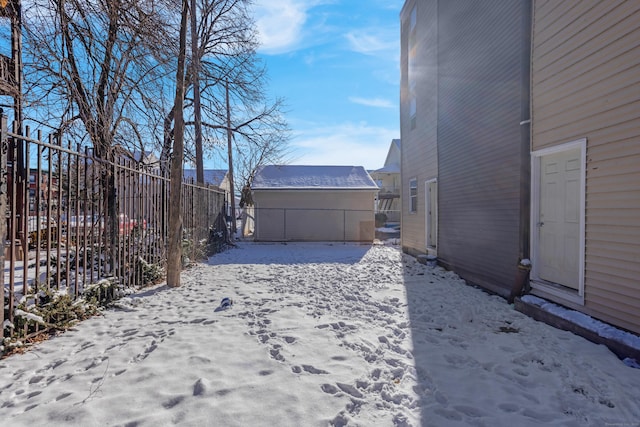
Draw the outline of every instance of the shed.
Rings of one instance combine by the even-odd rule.
[[[337,241],[372,242],[374,237],[374,202],[378,188],[363,166],[314,166],[292,165],[268,165],[257,169],[252,185],[252,191],[255,210],[255,227],[254,238],[258,241]]]

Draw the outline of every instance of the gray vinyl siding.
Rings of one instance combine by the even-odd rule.
[[[400,115],[402,142],[401,152],[402,164],[401,172],[402,198],[402,228],[401,233],[403,250],[414,254],[426,252],[425,185],[426,181],[437,177],[437,76],[435,72],[437,65],[437,12],[438,2],[435,0],[407,1],[401,13],[402,32],[401,37],[401,92]],[[415,58],[415,73],[415,87],[417,99],[415,128],[411,130],[411,119],[409,115],[409,72],[408,68],[409,58],[409,26],[411,11],[416,4],[417,21],[414,52]],[[409,180],[417,179],[417,212],[410,212]]]
[[[587,139],[585,246],[585,304],[578,310],[640,334],[640,198],[640,2],[636,0],[620,1],[587,1],[565,0],[561,2],[534,1],[534,20],[532,62],[532,150],[538,150],[583,138]]]
[[[469,281],[506,296],[511,288],[522,251],[523,192],[526,166],[529,148],[527,136],[520,123],[528,118],[528,89],[529,67],[527,39],[530,33],[530,1],[486,1],[439,1],[438,68],[438,145],[439,238],[438,257],[441,262]]]

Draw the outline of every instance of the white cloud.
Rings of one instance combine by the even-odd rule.
[[[396,108],[396,105],[392,102],[388,100],[379,98],[370,98],[352,97],[348,97],[349,101],[353,103],[371,107],[382,108]]]
[[[307,10],[312,7],[314,3],[308,0],[256,0],[254,7],[256,23],[258,29],[261,46],[260,51],[269,54],[285,53],[294,50],[301,40],[303,27],[307,19]]]
[[[345,36],[349,43],[350,49],[356,52],[368,55],[386,54],[397,51],[399,47],[398,35],[392,35],[389,31],[381,33],[379,29],[370,29],[368,30],[358,30],[349,32]]]
[[[384,164],[392,138],[399,138],[399,130],[372,126],[363,121],[359,123],[345,123],[330,127],[314,127],[300,131],[296,134],[291,143],[294,164],[315,165],[344,165],[363,166],[369,170],[381,168]]]

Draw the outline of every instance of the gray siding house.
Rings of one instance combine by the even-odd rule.
[[[401,120],[403,204],[402,227],[402,245],[405,253],[437,255],[439,262],[465,279],[507,297],[516,276],[518,263],[528,252],[527,228],[530,222],[527,204],[529,193],[529,94],[530,16],[531,4],[530,0],[494,1],[460,0],[456,1],[408,0],[401,11]]]

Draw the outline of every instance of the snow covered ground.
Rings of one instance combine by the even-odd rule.
[[[185,270],[181,288],[156,287],[125,298],[118,307],[28,351],[0,361],[0,424],[15,426],[167,426],[542,426],[640,426],[640,370],[626,366],[605,347],[530,319],[516,311],[502,299],[466,285],[456,276],[439,268],[431,269],[400,253],[397,247],[313,244],[263,245],[245,243],[211,258],[209,262]],[[223,297],[233,298],[233,307],[222,311],[218,305]]]

